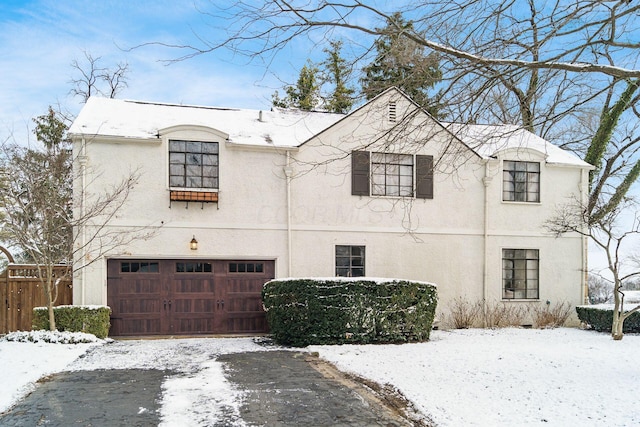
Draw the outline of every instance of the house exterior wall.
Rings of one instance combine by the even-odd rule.
[[[574,306],[582,302],[585,239],[574,234],[557,238],[547,233],[543,224],[561,205],[584,195],[583,168],[548,165],[543,154],[532,150],[506,150],[490,161],[479,157],[404,98],[391,92],[342,120],[297,148],[255,147],[227,143],[222,122],[217,129],[183,125],[160,132],[159,137],[142,140],[75,138],[74,149],[79,154],[85,141],[87,158],[85,183],[90,201],[92,194],[100,194],[135,169],[141,176],[122,209],[110,223],[110,227],[133,232],[140,226],[155,233],[149,240],[138,240],[102,254],[95,248],[82,256],[88,260],[98,259],[75,274],[74,299],[75,304],[107,304],[106,257],[200,259],[256,259],[275,260],[277,277],[335,276],[335,245],[366,246],[365,275],[429,281],[438,284],[440,314],[446,312],[453,298],[463,297],[470,301],[502,301],[502,249],[539,249],[540,259],[540,294],[537,300],[507,302],[511,304],[553,303],[567,301]],[[355,196],[351,194],[351,154],[353,150],[381,151],[435,156],[433,199]],[[219,203],[169,202],[168,165],[168,139],[219,141]],[[541,164],[541,203],[502,202],[502,162],[506,160],[535,161]],[[397,122],[389,122],[388,102],[396,103]],[[192,236],[198,240],[198,251],[188,249]],[[408,125],[398,126],[401,116]]]

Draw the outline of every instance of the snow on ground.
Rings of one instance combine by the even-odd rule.
[[[626,335],[622,341],[613,341],[609,335],[575,329],[562,328],[553,330],[530,330],[522,329],[434,331],[429,343],[397,345],[367,345],[313,346],[308,348],[342,369],[377,381],[394,385],[424,413],[442,426],[570,425],[597,426],[601,425],[624,426],[640,425],[640,407],[633,391],[640,373],[637,357],[640,352],[640,335]],[[161,414],[164,426],[186,425],[199,426],[214,425],[219,413],[231,414],[237,425],[243,425],[238,413],[244,392],[225,380],[223,365],[215,360],[218,355],[236,352],[269,350],[249,338],[196,338],[156,340],[123,340],[93,348],[97,344],[60,344],[0,342],[0,413],[31,390],[35,381],[42,376],[62,370],[129,369],[165,369],[173,372],[164,383]]]
[[[626,335],[622,341],[613,341],[609,335],[575,329],[561,328],[552,330],[530,330],[522,329],[434,331],[428,343],[397,345],[368,345],[314,346],[309,348],[341,369],[379,382],[392,384],[414,403],[422,413],[429,416],[440,426],[497,426],[530,425],[563,426],[575,425],[590,426],[640,426],[640,406],[635,392],[640,374],[640,335]]]
[[[174,371],[162,385],[163,393],[160,413],[162,421],[161,426],[167,427],[178,426],[205,426],[218,425],[220,415],[235,420],[234,425],[244,425],[240,418],[239,410],[244,394],[225,379],[223,365],[215,360],[219,355],[251,351],[264,351],[269,349],[259,345],[251,338],[192,338],[186,339],[136,340],[121,340],[105,346],[98,351],[90,352],[67,367],[71,370],[120,369],[156,369]]]
[[[44,342],[38,339],[38,342],[12,342],[4,341],[0,342],[0,412],[3,412],[33,390],[38,379],[63,370],[74,360],[84,353],[96,343],[74,344],[52,344]]]

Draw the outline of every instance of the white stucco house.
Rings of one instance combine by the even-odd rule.
[[[92,230],[78,230],[80,246],[86,244],[76,264],[91,264],[74,272],[74,304],[108,304],[112,309],[112,335],[194,334],[203,333],[253,333],[267,330],[259,294],[263,283],[270,278],[344,275],[401,278],[437,283],[441,314],[455,297],[519,304],[569,302],[574,306],[584,302],[587,241],[576,233],[557,238],[546,231],[543,224],[562,205],[586,198],[589,164],[529,132],[512,126],[457,125],[437,122],[397,89],[390,89],[346,116],[319,112],[244,110],[90,98],[70,128],[76,162],[75,196],[83,199],[80,209],[135,169],[141,178],[105,229],[135,233],[141,227],[154,232],[149,239],[138,239],[104,253],[88,240]]]

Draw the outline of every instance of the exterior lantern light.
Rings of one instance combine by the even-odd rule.
[[[194,235],[190,242],[190,249],[193,250],[197,250],[198,248],[198,242],[195,238],[195,236]]]

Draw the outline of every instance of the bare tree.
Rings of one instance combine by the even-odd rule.
[[[32,149],[16,144],[2,146],[0,161],[3,184],[0,188],[0,208],[5,216],[0,228],[8,243],[12,246],[24,251],[29,261],[35,265],[48,308],[50,329],[54,330],[56,326],[53,308],[58,295],[58,285],[64,280],[70,278],[76,257],[90,245],[95,250],[103,252],[128,243],[136,239],[149,237],[154,231],[146,228],[126,232],[108,231],[104,227],[113,217],[126,200],[132,188],[137,184],[138,175],[134,172],[102,194],[82,198],[89,201],[79,214],[74,202],[72,187],[74,179],[72,169],[73,157],[66,135],[66,126],[51,107],[48,113],[35,119],[35,135],[43,145],[43,149]],[[72,231],[81,227],[88,227],[92,231],[81,240]],[[55,265],[64,265],[67,269],[54,278]],[[76,269],[82,268],[91,261],[84,258],[77,260]]]
[[[640,310],[640,304],[628,310],[624,306],[624,295],[623,286],[626,281],[640,275],[640,263],[636,260],[630,263],[635,266],[628,272],[630,260],[625,258],[621,250],[623,243],[632,236],[640,234],[640,216],[636,214],[631,226],[625,227],[621,223],[620,216],[622,211],[630,206],[620,206],[600,219],[597,224],[593,224],[589,227],[585,207],[576,204],[565,206],[556,216],[547,222],[547,229],[559,235],[572,232],[587,236],[603,251],[606,257],[608,271],[611,276],[613,284],[613,300],[614,304],[612,329],[611,333],[614,340],[621,340],[623,336],[623,329],[624,321],[632,314]]]
[[[437,54],[442,78],[436,88],[443,96],[438,100],[439,111],[446,120],[464,123],[510,123],[517,124],[561,146],[574,150],[596,167],[590,178],[590,203],[586,206],[594,224],[621,203],[640,174],[640,164],[636,154],[640,148],[639,111],[636,107],[639,98],[640,74],[636,59],[640,50],[636,35],[639,4],[625,0],[577,0],[573,2],[537,2],[533,0],[475,0],[466,2],[421,0],[409,3],[399,10],[397,5],[375,5],[359,0],[349,0],[337,3],[325,0],[266,0],[251,2],[241,0],[229,6],[212,1],[201,10],[204,15],[224,19],[226,31],[198,35],[201,46],[171,46],[184,52],[176,61],[223,49],[271,64],[291,41],[300,43],[330,40],[337,34],[350,46],[352,68],[375,56],[376,40],[390,36]]]
[[[129,70],[129,65],[125,62],[117,63],[113,68],[104,67],[100,65],[101,57],[94,57],[89,53],[84,51],[85,63],[83,64],[74,59],[70,65],[75,71],[78,76],[73,78],[70,82],[73,86],[70,93],[81,98],[85,104],[89,97],[97,95],[113,98],[128,86],[127,77]]]
[[[588,280],[589,302],[592,304],[599,304],[611,302],[613,298],[613,284],[601,275],[594,273],[590,273],[588,276]]]

